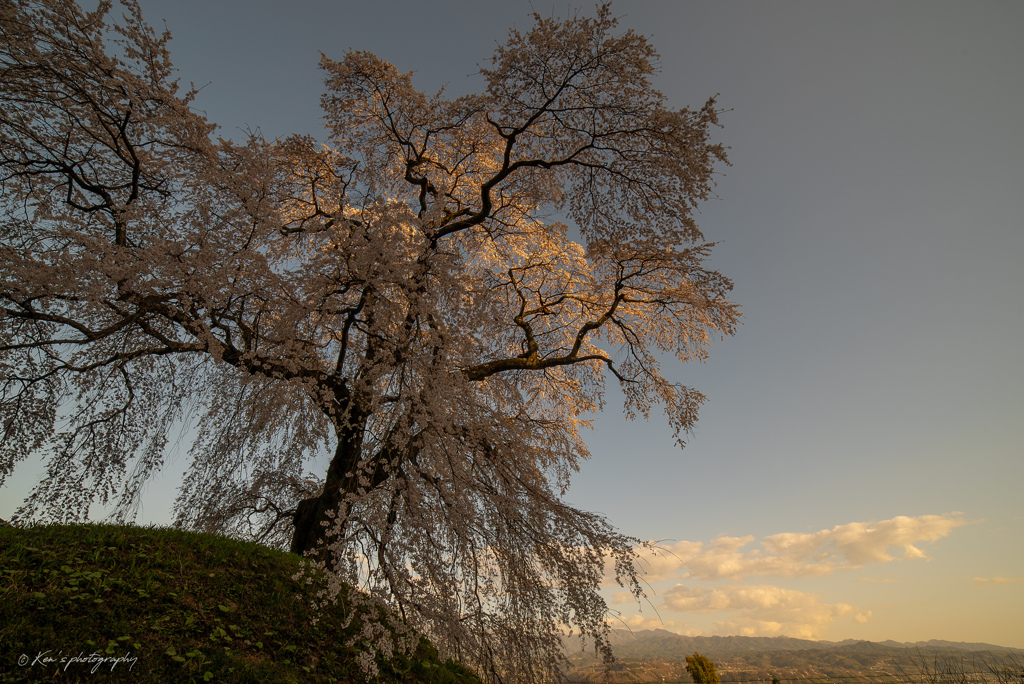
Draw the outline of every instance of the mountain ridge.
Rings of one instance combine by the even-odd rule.
[[[784,637],[708,636],[686,636],[660,629],[652,630],[612,630],[609,637],[616,659],[608,672],[591,651],[571,652],[567,678],[571,682],[608,682],[612,684],[635,684],[655,682],[690,682],[685,666],[685,657],[697,651],[714,662],[723,683],[763,684],[776,678],[783,682],[810,682],[817,684],[840,681],[850,684],[907,684],[911,682],[944,682],[948,684],[1008,684],[993,676],[995,672],[1012,672],[1014,683],[1024,674],[1024,650],[984,643],[941,640],[902,642],[891,640],[880,642],[851,639],[836,642]],[[571,643],[579,647],[579,639]]]
[[[615,646],[659,640],[672,641],[681,644],[692,643],[698,652],[715,648],[730,652],[823,649],[829,649],[858,644],[874,644],[888,648],[904,648],[953,649],[967,651],[1015,652],[1024,650],[1024,647],[1016,647],[977,642],[958,642],[934,639],[925,641],[901,642],[890,639],[878,642],[859,639],[845,639],[841,641],[814,640],[788,636],[756,637],[735,635],[689,636],[662,629],[632,630],[612,629],[609,642]]]

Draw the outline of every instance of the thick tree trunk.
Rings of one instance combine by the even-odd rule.
[[[294,530],[290,549],[292,553],[303,554],[323,547],[329,542],[328,533],[333,527],[338,515],[344,515],[343,507],[346,494],[354,492],[358,481],[355,477],[362,454],[362,426],[360,421],[338,430],[338,444],[328,469],[323,490],[320,495],[302,500],[297,507],[293,520]]]
[[[338,442],[335,453],[328,468],[323,491],[317,496],[300,501],[293,518],[294,528],[290,551],[304,556],[323,548],[333,540],[328,536],[334,529],[338,516],[344,517],[347,513],[346,496],[360,490],[359,473],[363,458],[363,435],[366,422],[370,416],[366,413],[351,409],[344,425],[337,428]],[[369,488],[373,489],[386,479],[381,472],[369,472]],[[318,559],[333,565],[333,559],[323,556]]]
[[[324,523],[330,523],[329,511],[338,512],[338,503],[332,500],[340,497],[330,497],[326,491],[319,496],[305,499],[299,503],[293,518],[294,528],[290,551],[303,556],[307,551],[323,547],[327,541],[326,535],[327,529]]]

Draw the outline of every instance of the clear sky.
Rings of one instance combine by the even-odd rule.
[[[709,397],[685,451],[675,447],[667,424],[622,421],[613,398],[589,441],[593,454],[568,495],[573,504],[603,513],[624,532],[673,550],[650,563],[651,605],[614,604],[627,624],[697,634],[781,634],[827,639],[980,641],[1024,648],[1024,77],[1024,2],[921,2],[617,2],[612,7],[624,26],[648,35],[662,55],[658,86],[675,106],[698,105],[715,92],[725,112],[719,140],[733,148],[715,200],[703,206],[699,225],[717,245],[712,264],[734,280],[744,317],[737,336],[716,343],[706,365],[674,367],[670,375]],[[141,0],[145,18],[172,31],[172,54],[183,82],[204,85],[197,103],[229,138],[248,125],[271,137],[303,132],[320,136],[318,50],[337,60],[349,47],[370,51],[415,74],[414,84],[428,92],[446,84],[454,95],[476,88],[472,75],[513,25],[525,30],[531,23],[529,2],[323,2]],[[167,522],[173,477],[152,485],[142,521]],[[23,496],[29,466],[0,491],[0,515],[8,516]],[[533,3],[538,12],[564,15],[568,5]]]

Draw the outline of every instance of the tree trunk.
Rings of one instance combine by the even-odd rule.
[[[358,483],[357,473],[362,453],[362,424],[357,427],[348,427],[338,430],[338,445],[327,472],[324,488],[320,495],[302,500],[298,505],[293,518],[294,530],[290,549],[292,553],[303,555],[326,546],[329,542],[328,531],[333,528],[336,518],[332,516],[344,515],[345,495],[356,491]],[[328,558],[320,558],[328,563]]]
[[[334,499],[341,498],[337,496],[329,496],[329,492],[325,491],[320,496],[304,499],[299,503],[293,518],[294,528],[290,551],[303,556],[308,551],[324,546],[326,542],[326,527],[324,523],[330,524],[331,520],[327,513],[331,511],[338,512],[338,506]]]

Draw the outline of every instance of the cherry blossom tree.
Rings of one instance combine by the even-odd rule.
[[[0,11],[0,352],[0,482],[30,454],[47,459],[47,471],[17,514],[18,520],[81,521],[94,503],[112,507],[116,520],[133,520],[147,481],[162,469],[169,443],[183,424],[192,427],[189,469],[176,504],[178,525],[252,537],[303,554],[375,597],[492,680],[524,681],[557,675],[565,629],[591,637],[607,655],[608,609],[597,591],[606,570],[640,598],[634,539],[620,534],[603,518],[563,502],[570,476],[590,454],[580,434],[603,408],[607,379],[622,388],[626,416],[647,418],[660,405],[680,441],[696,419],[702,395],[665,377],[665,360],[703,360],[712,336],[732,334],[739,311],[726,297],[732,283],[704,265],[711,249],[694,222],[695,207],[709,196],[725,150],[709,138],[717,122],[713,98],[697,109],[672,109],[651,83],[658,56],[644,37],[619,28],[608,7],[563,21],[537,16],[529,33],[512,32],[484,69],[485,91],[460,97],[418,92],[409,75],[370,53],[350,51],[337,62],[324,56],[326,145],[302,136],[270,141],[253,132],[242,143],[220,139],[173,77],[167,35],[152,31],[133,0],[115,20],[108,1],[89,13],[68,0],[5,0]]]

